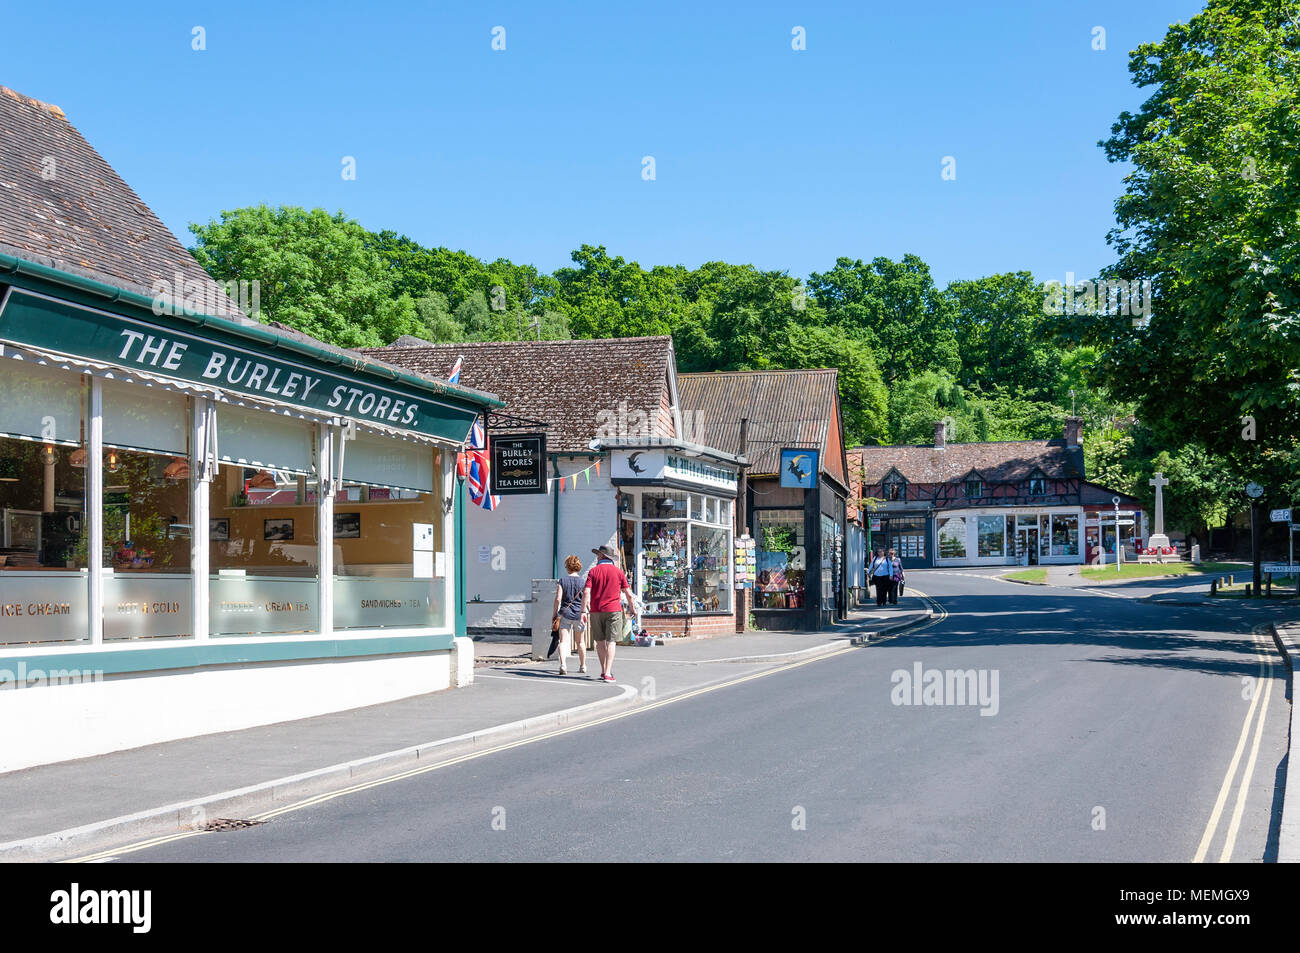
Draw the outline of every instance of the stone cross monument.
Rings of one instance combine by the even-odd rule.
[[[1163,497],[1162,491],[1164,487],[1169,485],[1170,481],[1163,477],[1162,472],[1156,472],[1153,479],[1149,480],[1148,484],[1155,488],[1154,531],[1149,540],[1149,545],[1154,548],[1170,546],[1169,540],[1164,530]]]

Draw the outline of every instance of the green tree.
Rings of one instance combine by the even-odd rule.
[[[190,252],[215,279],[258,281],[260,288],[261,318],[279,322],[337,346],[354,348],[385,345],[400,335],[420,333],[416,309],[410,295],[395,294],[391,279],[369,241],[369,232],[340,212],[331,215],[324,209],[257,206],[222,212],[221,220],[189,226],[197,241]]]
[[[1131,56],[1129,69],[1136,85],[1152,92],[1138,112],[1121,114],[1104,146],[1108,158],[1134,166],[1116,206],[1117,227],[1108,237],[1119,258],[1107,278],[1153,282],[1154,301],[1148,327],[1127,318],[1095,314],[1072,317],[1065,333],[1099,347],[1105,381],[1119,400],[1136,403],[1138,416],[1167,450],[1196,445],[1273,487],[1295,486],[1300,477],[1294,436],[1300,429],[1300,216],[1300,25],[1295,3],[1286,0],[1213,0],[1188,23],[1173,25],[1161,42],[1142,44]]]

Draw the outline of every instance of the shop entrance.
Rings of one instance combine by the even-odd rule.
[[[1023,558],[1027,556],[1027,565],[1037,565],[1039,560],[1039,532],[1037,526],[1031,527],[1020,527],[1017,531],[1017,554]]]

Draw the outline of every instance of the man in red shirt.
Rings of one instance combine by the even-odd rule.
[[[599,557],[596,565],[588,573],[584,588],[583,605],[584,616],[589,618],[589,628],[595,643],[602,670],[601,681],[613,682],[612,668],[615,652],[615,643],[622,635],[624,615],[621,609],[620,596],[625,594],[629,608],[635,608],[634,595],[625,574],[615,563],[616,555],[610,547],[602,546],[591,551]]]

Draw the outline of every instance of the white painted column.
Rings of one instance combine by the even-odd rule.
[[[192,401],[190,448],[191,571],[192,575],[191,614],[191,630],[194,640],[205,640],[209,637],[210,615],[210,548],[208,540],[210,509],[210,491],[212,471],[209,466],[210,437],[208,433],[210,400],[196,396]]]
[[[456,449],[449,447],[440,447],[439,452],[441,476],[439,510],[437,517],[441,522],[442,555],[443,617],[441,628],[452,630],[455,626],[455,582],[454,578],[455,550],[455,521],[453,517],[453,508],[448,504],[455,499],[456,476],[455,469]],[[435,555],[435,574],[437,568]]]
[[[88,611],[91,644],[102,644],[104,613],[103,582],[103,559],[104,539],[103,516],[103,477],[102,380],[96,376],[91,376],[87,419],[86,513],[86,521],[88,532]]]
[[[318,528],[318,631],[322,637],[333,636],[333,597],[334,587],[333,536],[334,495],[336,491],[335,435],[338,429],[335,425],[322,423],[317,426],[318,496],[317,514]]]

